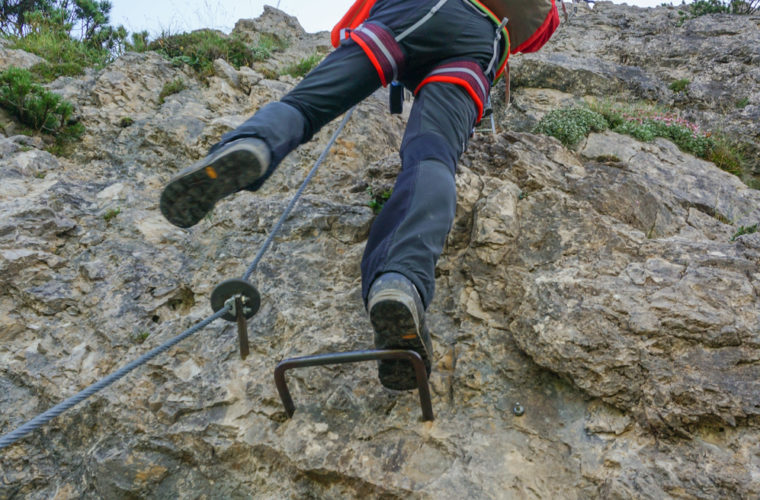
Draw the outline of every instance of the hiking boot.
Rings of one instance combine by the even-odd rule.
[[[181,228],[188,228],[199,222],[214,206],[217,201],[249,186],[266,172],[270,162],[270,150],[263,141],[257,138],[242,138],[224,145],[203,159],[175,175],[164,189],[160,201],[160,210],[169,222]]]
[[[424,308],[416,287],[404,275],[392,272],[381,275],[371,286],[368,301],[369,316],[375,332],[374,337],[376,349],[401,349],[417,351],[423,359],[428,376],[431,370],[432,345],[429,333],[424,323]],[[385,387],[397,390],[407,390],[416,388],[417,384],[413,365],[408,360],[380,360],[378,366],[379,379]]]

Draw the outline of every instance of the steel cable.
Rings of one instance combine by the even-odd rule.
[[[133,370],[141,366],[149,361],[205,327],[232,309],[226,304],[223,308],[165,343],[144,354],[130,363],[34,418],[11,432],[0,437],[0,450],[13,444],[34,430],[38,429],[66,411],[122,378]],[[347,112],[325,148],[285,210],[246,272],[242,279],[247,280],[254,271],[302,194],[350,118],[356,106]]]
[[[9,446],[29,433],[39,428],[64,412],[120,379],[136,368],[144,364],[219,318],[228,311],[229,307],[225,306],[214,314],[208,317],[169,341],[148,352],[116,371],[36,417],[22,426],[0,438],[0,449]]]
[[[271,231],[258,253],[244,275],[242,279],[247,280],[255,270],[267,250],[273,241],[275,236],[282,226],[305,189],[316,173],[317,170],[342,131],[357,106],[353,106],[346,114],[331,138],[327,145],[296,193],[291,200],[277,223]]]

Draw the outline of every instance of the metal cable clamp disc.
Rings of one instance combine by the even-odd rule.
[[[236,278],[225,280],[215,287],[210,298],[212,310],[216,312],[225,307],[225,303],[230,299],[238,295],[242,297],[243,307],[243,314],[246,319],[253,317],[259,310],[261,301],[259,292],[251,283],[246,280]],[[236,311],[229,311],[221,317],[229,322],[237,322],[237,316]]]

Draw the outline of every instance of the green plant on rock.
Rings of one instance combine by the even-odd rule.
[[[688,86],[691,82],[687,79],[680,79],[673,82],[669,85],[669,89],[673,91],[674,92],[681,92],[686,90]]]
[[[384,205],[392,195],[392,189],[387,189],[382,191],[378,193],[375,193],[372,187],[368,186],[366,189],[367,194],[371,197],[367,204],[372,210],[374,214],[379,214],[382,209]]]
[[[202,77],[208,77],[214,73],[213,62],[217,59],[223,59],[238,69],[242,66],[250,66],[256,59],[252,50],[246,43],[236,36],[228,37],[216,31],[210,30],[201,30],[190,33],[184,33],[173,35],[164,34],[149,44],[147,49],[157,51],[176,64],[186,64],[192,68]]]
[[[574,107],[550,111],[543,117],[535,128],[534,132],[552,136],[558,139],[567,147],[573,147],[589,134],[591,131],[600,132],[608,129],[608,124],[600,113],[587,108]]]
[[[142,344],[149,338],[150,334],[150,332],[146,331],[141,331],[134,334],[133,334],[132,338],[134,342],[138,344]]]
[[[697,17],[710,14],[729,13],[730,11],[730,4],[722,2],[721,0],[696,0],[689,5],[690,14],[694,17]]]
[[[108,24],[108,17],[111,7],[110,1],[102,0],[6,0],[0,6],[0,31],[12,40],[11,47],[35,54],[46,60],[31,71],[42,81],[51,81],[59,76],[74,76],[82,73],[86,67],[101,67],[123,51],[126,45],[127,31],[123,26],[113,27]]]
[[[608,128],[618,133],[629,135],[645,142],[651,141],[658,137],[669,139],[685,152],[714,163],[720,168],[737,176],[744,177],[744,162],[738,145],[721,135],[703,131],[698,125],[674,113],[658,107],[638,105],[619,104],[606,101],[590,103],[589,108],[566,108],[552,111],[545,116],[535,128],[534,132],[553,136],[569,147],[573,147],[592,131],[602,131]]]
[[[736,108],[741,109],[746,108],[744,107],[748,106],[750,101],[748,97],[746,97],[739,99],[735,104]]]
[[[149,32],[147,31],[132,33],[131,38],[131,43],[127,43],[127,49],[136,52],[144,52],[148,50],[149,44],[148,37],[149,39]]]
[[[322,55],[315,53],[306,57],[297,62],[286,67],[283,71],[283,73],[294,77],[303,77],[319,64],[322,59]]]
[[[260,71],[264,78],[270,80],[276,80],[279,76],[279,74],[274,70],[270,68],[261,68]]]
[[[26,70],[12,67],[0,73],[0,106],[8,110],[17,117],[20,122],[37,132],[42,132],[54,135],[61,133],[68,125],[73,112],[73,105],[59,95],[48,91],[34,82],[31,73]]]
[[[48,62],[37,64],[28,69],[37,82],[48,83],[60,77],[73,77],[81,75],[84,71],[85,65],[80,62],[65,62],[52,64]]]
[[[705,156],[703,158],[710,161],[723,170],[745,179],[745,161],[738,145],[734,142],[722,135],[713,135],[710,138]]]
[[[608,105],[591,105],[600,112],[610,124],[610,128],[615,132],[629,135],[643,141],[648,142],[658,137],[669,139],[682,150],[700,158],[713,162],[720,168],[730,173],[741,176],[743,163],[739,149],[726,138],[708,131],[704,131],[696,124],[670,111],[656,107],[607,104]]]
[[[268,34],[260,34],[256,43],[251,49],[253,56],[253,60],[256,62],[264,61],[272,57],[275,52],[280,52],[287,48],[287,42],[286,42]]]
[[[86,131],[86,130],[83,124],[77,121],[68,125],[60,130],[55,136],[55,139],[53,144],[47,148],[47,151],[57,156],[64,156],[71,152],[71,146],[79,140]]]
[[[757,13],[760,9],[760,0],[731,0],[727,1],[719,0],[695,0],[686,7],[686,11],[682,10],[678,11],[680,16],[679,23],[680,26],[685,20],[711,14],[724,14],[747,15]]]
[[[645,142],[651,141],[658,137],[662,137],[671,141],[682,150],[695,156],[712,162],[720,168],[732,174],[742,176],[743,162],[739,148],[724,136],[703,130],[696,124],[668,110],[652,106],[636,106],[607,103],[594,103],[591,107],[601,113],[615,132],[629,135]]]
[[[103,214],[103,217],[104,221],[109,222],[121,213],[121,209],[117,207],[118,208],[110,209]]]
[[[164,104],[166,98],[171,95],[176,94],[187,88],[186,84],[181,78],[177,78],[165,84],[159,94],[159,104]]]
[[[739,237],[746,234],[752,234],[758,232],[758,223],[750,226],[740,226],[736,233],[731,237],[730,241],[735,241]]]

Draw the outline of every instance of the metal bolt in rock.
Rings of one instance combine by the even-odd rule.
[[[513,406],[513,411],[514,415],[519,417],[525,414],[525,408],[518,402]]]

